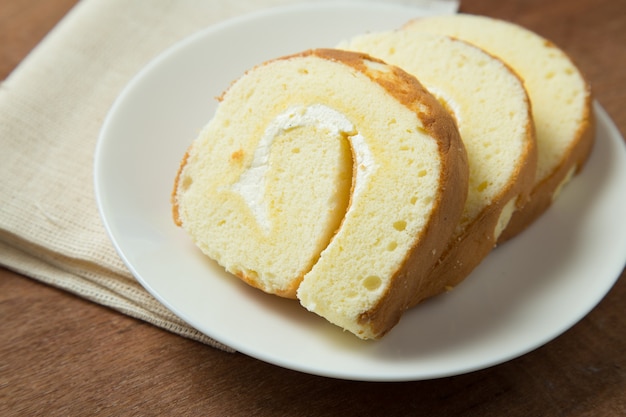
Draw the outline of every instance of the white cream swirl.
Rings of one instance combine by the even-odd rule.
[[[375,170],[376,164],[364,137],[357,132],[353,124],[341,113],[327,106],[320,104],[291,106],[274,118],[265,130],[255,150],[250,166],[243,171],[238,181],[231,186],[231,190],[241,195],[253,213],[258,224],[268,233],[271,228],[267,205],[264,199],[266,186],[265,181],[269,166],[271,147],[276,137],[283,133],[296,128],[306,126],[316,126],[330,137],[340,138],[345,137],[349,140],[353,154],[353,161],[357,168],[353,183],[352,200],[356,199],[365,187],[367,180]]]

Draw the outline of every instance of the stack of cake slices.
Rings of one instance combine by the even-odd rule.
[[[457,287],[496,246],[522,232],[551,205],[563,186],[582,168],[592,148],[594,135],[590,88],[572,61],[552,43],[517,25],[485,17],[461,14],[416,19],[393,31],[362,34],[338,43],[335,49],[314,49],[260,63],[238,79],[222,94],[215,114],[183,156],[172,193],[173,217],[205,254],[243,281],[267,293],[298,300],[307,309],[363,339],[379,339],[396,325],[405,311],[424,300]]]

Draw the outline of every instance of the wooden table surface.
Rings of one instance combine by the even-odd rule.
[[[624,273],[605,299],[586,317],[566,333],[531,353],[495,367],[463,375],[435,380],[398,383],[366,383],[330,379],[283,369],[237,353],[226,353],[183,338],[11,272],[0,268],[0,416],[68,415],[298,416],[347,415],[510,416],[626,416],[626,281]],[[463,0],[462,11],[498,17],[517,22],[552,40],[571,55],[589,79],[596,97],[614,120],[622,134],[626,133],[626,0],[531,0],[525,1]],[[0,0],[0,80],[4,78],[76,2],[72,0]]]

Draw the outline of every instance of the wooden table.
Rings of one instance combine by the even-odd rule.
[[[469,374],[435,380],[401,383],[371,383],[336,380],[304,374],[270,365],[241,354],[226,353],[185,339],[0,268],[0,415],[156,415],[217,416],[417,415],[442,416],[626,416],[626,280],[624,274],[602,302],[577,325],[547,345],[507,363]],[[567,51],[586,74],[599,100],[622,132],[626,134],[626,2],[622,0],[531,0],[525,1],[463,0],[462,11],[513,20],[543,35]],[[0,80],[4,78],[73,5],[74,0],[0,0]]]

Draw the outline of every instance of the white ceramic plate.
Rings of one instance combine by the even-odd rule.
[[[367,30],[394,29],[419,12],[412,8],[363,4],[302,6],[276,9],[226,22],[190,37],[162,54],[133,79],[115,103],[103,127],[96,154],[95,181],[98,204],[107,229],[120,255],[145,288],[182,319],[207,335],[243,353],[280,366],[314,374],[347,379],[381,381],[427,379],[464,373],[497,364],[528,352],[561,334],[584,316],[603,298],[620,274],[626,261],[626,151],[620,134],[599,105],[594,106],[599,121],[597,143],[586,170],[566,188],[554,206],[524,234],[494,251],[459,288],[408,311],[398,325],[380,342],[364,342],[302,309],[297,302],[280,299],[250,288],[201,255],[182,230],[172,224],[169,199],[173,181],[181,157],[201,127],[209,120],[215,108],[215,97],[248,68],[267,59],[313,47],[332,47],[341,39]]]

